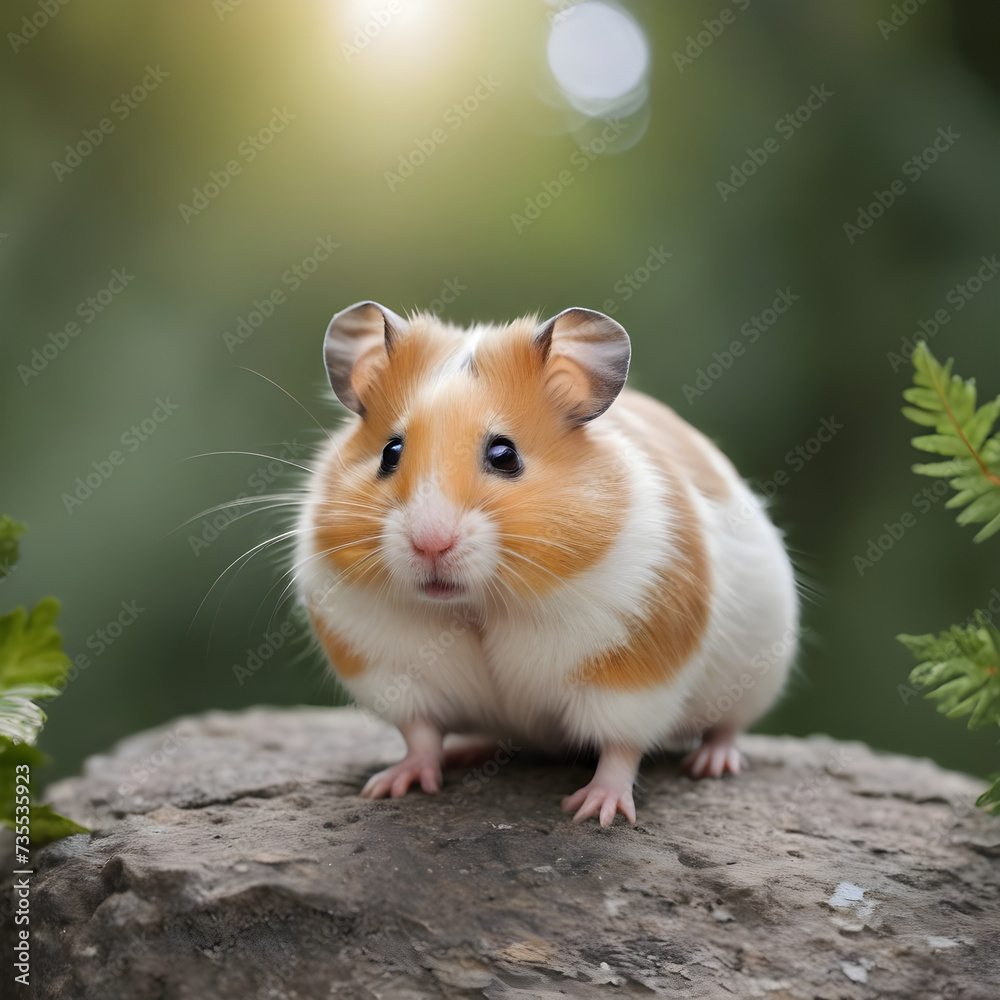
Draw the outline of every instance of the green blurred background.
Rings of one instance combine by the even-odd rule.
[[[294,401],[243,365],[280,384],[327,424],[335,422],[319,351],[328,317],[353,301],[372,297],[397,310],[436,306],[457,323],[581,305],[613,312],[634,338],[633,384],[666,400],[723,446],[748,478],[775,493],[773,510],[820,598],[807,606],[802,667],[785,700],[760,729],[804,734],[819,730],[983,774],[996,766],[996,731],[971,734],[900,689],[913,663],[893,635],[942,629],[990,601],[1000,541],[975,546],[940,501],[924,512],[899,397],[911,374],[891,356],[939,308],[949,315],[930,345],[992,395],[1000,391],[996,338],[1000,281],[985,284],[959,311],[947,297],[998,250],[997,6],[965,3],[642,2],[621,4],[649,42],[648,84],[621,113],[627,127],[599,156],[579,153],[605,126],[572,107],[546,61],[554,6],[537,0],[393,2],[69,2],[46,20],[37,1],[5,4],[2,79],[0,510],[30,522],[19,569],[0,586],[0,610],[56,593],[68,652],[89,658],[51,710],[41,745],[55,758],[49,777],[78,770],[83,758],[133,731],[208,707],[331,702],[338,694],[303,635],[240,684],[232,668],[293,610],[280,599],[287,551],[269,547],[211,589],[227,564],[284,527],[280,509],[227,524],[215,539],[195,514],[236,497],[296,488],[298,468],[273,475],[262,458],[205,452],[258,452],[304,461],[321,433]],[[851,243],[843,227],[898,178],[907,191]],[[854,559],[906,511],[916,524],[863,575]],[[725,199],[717,184],[769,140],[775,153]],[[63,498],[118,449],[125,458],[82,504]],[[244,342],[225,339],[276,288],[286,297]],[[799,298],[755,340],[742,329],[771,305],[779,288]],[[133,277],[88,324],[85,301],[107,287],[115,269]],[[916,180],[904,165],[942,134],[956,136]],[[152,416],[161,400],[176,409],[130,451],[131,427]],[[826,418],[842,426],[807,462],[796,459]],[[67,154],[107,117],[112,127],[76,166]],[[100,635],[126,602],[142,609],[109,645]],[[212,200],[194,198],[232,160],[241,168]],[[434,150],[399,183],[388,177],[420,143]],[[813,95],[829,94],[799,127],[776,125]],[[320,262],[302,264],[322,239],[339,245]],[[556,198],[540,197],[565,170],[572,180]],[[273,141],[242,146],[276,117]],[[39,356],[74,319],[81,332]],[[653,247],[671,257],[643,272]],[[745,350],[721,367],[734,340]],[[44,22],[28,39],[23,18]],[[298,287],[284,275],[312,269]]]

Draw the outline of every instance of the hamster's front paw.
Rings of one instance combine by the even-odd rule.
[[[746,759],[734,744],[734,733],[723,731],[706,734],[700,747],[686,756],[680,766],[693,780],[710,776],[718,778],[727,772],[737,775],[748,767]]]
[[[434,793],[440,790],[442,782],[442,772],[438,755],[431,757],[425,754],[410,754],[401,762],[372,776],[365,785],[361,792],[362,797],[375,799],[389,796],[396,798],[404,796],[413,784],[419,782],[420,787],[427,793]]]
[[[633,797],[633,787],[642,751],[636,748],[625,746],[609,746],[602,749],[597,769],[592,780],[585,786],[563,800],[562,809],[567,812],[574,811],[573,822],[580,822],[591,817],[598,817],[602,827],[611,825],[617,813],[621,813],[631,823],[635,823],[636,815]]]
[[[573,822],[579,822],[592,817],[598,817],[602,827],[611,825],[617,813],[621,813],[629,822],[634,824],[636,817],[631,782],[626,786],[607,784],[598,780],[596,776],[591,782],[563,800],[562,809],[567,812],[575,811]]]

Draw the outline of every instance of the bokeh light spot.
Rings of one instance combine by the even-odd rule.
[[[562,12],[554,19],[547,47],[548,62],[552,72],[567,98],[582,110],[605,114],[615,109],[613,104],[630,96],[644,81],[649,62],[649,51],[644,33],[637,23],[622,10],[604,2],[583,2]]]

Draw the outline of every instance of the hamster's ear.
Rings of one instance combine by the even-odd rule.
[[[342,404],[363,417],[365,409],[360,397],[367,379],[374,371],[374,363],[391,353],[394,340],[406,329],[406,321],[385,307],[373,301],[362,301],[337,313],[330,322],[324,339],[324,358],[331,386]]]
[[[544,364],[543,378],[558,403],[574,423],[584,423],[602,414],[616,398],[625,384],[630,361],[630,341],[623,327],[603,313],[580,308],[569,308],[544,323],[534,333],[533,346],[541,352]]]

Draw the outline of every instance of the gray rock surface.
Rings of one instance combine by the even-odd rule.
[[[869,1000],[876,998],[994,1000],[1000,992],[1000,825],[971,806],[982,784],[923,760],[877,755],[860,743],[751,736],[741,741],[753,769],[734,780],[691,782],[670,759],[644,765],[636,826],[575,825],[559,811],[559,799],[589,778],[587,769],[525,758],[449,775],[442,794],[376,802],[359,799],[358,790],[371,770],[398,759],[404,746],[396,731],[355,711],[310,709],[211,713],[129,738],[49,791],[55,807],[98,831],[54,844],[36,856],[32,888],[33,995],[43,999],[332,998],[403,1000],[429,997],[542,998],[638,997]],[[9,920],[2,929],[4,955],[12,949]]]

